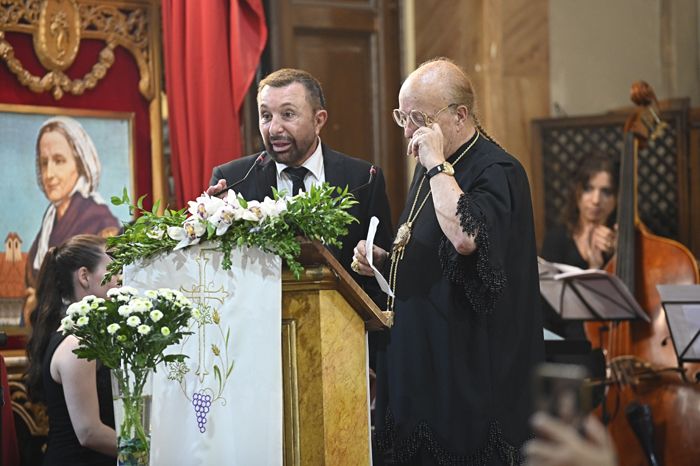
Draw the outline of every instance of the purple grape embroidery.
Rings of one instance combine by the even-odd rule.
[[[194,408],[200,433],[205,433],[206,431],[207,416],[210,407],[212,403],[211,400],[211,396],[207,394],[202,390],[198,392],[193,393],[192,398],[192,404]]]

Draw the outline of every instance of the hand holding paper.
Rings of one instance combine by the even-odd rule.
[[[373,263],[373,251],[374,247],[373,243],[379,222],[377,217],[373,216],[370,220],[370,222],[366,240],[366,259],[373,271],[378,284],[383,292],[393,298],[394,294],[386,280]]]

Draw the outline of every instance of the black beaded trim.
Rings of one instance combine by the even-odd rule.
[[[395,424],[391,411],[387,409],[385,420],[386,430],[375,432],[374,437],[376,446],[379,451],[386,454],[388,461],[396,463],[405,463],[413,459],[422,447],[428,452],[439,465],[452,466],[483,466],[491,464],[491,460],[495,454],[506,464],[511,466],[523,464],[525,457],[520,453],[520,449],[513,446],[504,439],[499,423],[495,420],[490,423],[487,441],[480,449],[473,454],[466,456],[455,455],[444,449],[437,440],[431,428],[423,420],[418,424],[411,435],[404,439],[398,440],[394,428]]]
[[[450,259],[449,251],[451,246],[446,237],[443,237],[439,247],[439,254],[442,268],[445,275],[452,282],[463,287],[464,294],[468,300],[475,312],[485,314],[491,313],[506,284],[506,277],[503,271],[492,266],[489,261],[489,253],[490,245],[488,233],[488,226],[483,218],[478,218],[471,212],[468,193],[460,195],[456,213],[460,219],[460,224],[464,232],[470,235],[476,234],[476,260],[471,256],[460,257],[458,260]]]

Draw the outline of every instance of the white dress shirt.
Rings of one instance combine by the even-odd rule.
[[[309,190],[311,186],[325,182],[325,177],[321,140],[317,137],[317,147],[311,156],[301,165],[309,170],[304,179],[305,190]],[[282,171],[288,166],[275,161],[277,174],[277,189],[280,191],[285,190],[288,197],[299,193],[292,193],[293,183],[291,179],[287,174]]]

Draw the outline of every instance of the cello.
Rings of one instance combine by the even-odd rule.
[[[617,251],[605,269],[617,275],[633,294],[651,321],[593,322],[585,324],[586,335],[593,345],[599,344],[605,354],[607,370],[605,383],[607,390],[603,404],[596,411],[606,425],[618,450],[620,466],[664,465],[669,466],[700,466],[700,364],[684,364],[679,368],[656,284],[688,284],[699,283],[697,260],[686,247],[676,241],[654,235],[641,222],[636,209],[636,165],[639,149],[664,132],[666,124],[661,121],[655,108],[658,104],[652,87],[640,80],[632,85],[631,99],[636,105],[635,112],[626,120],[624,150],[620,162],[620,176],[617,219]]]

